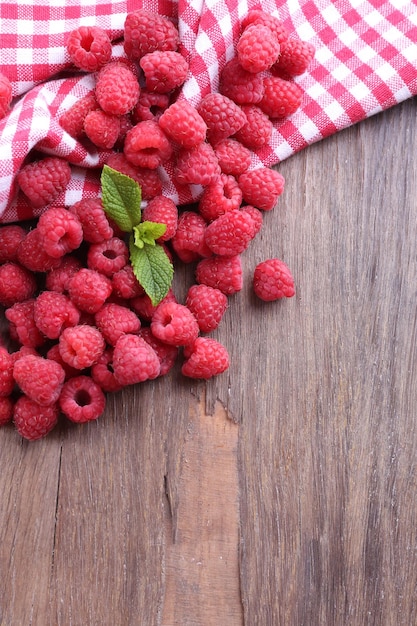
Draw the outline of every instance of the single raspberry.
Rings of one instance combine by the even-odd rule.
[[[174,51],[162,51],[158,50],[142,56],[139,63],[143,71],[145,79],[145,86],[148,91],[152,91],[158,93],[169,93],[183,84],[187,77],[189,69],[188,61],[178,52]]]
[[[178,356],[179,348],[161,341],[156,338],[149,327],[143,327],[139,332],[139,336],[147,342],[153,349],[159,358],[160,364],[160,371],[159,376],[162,376],[168,373],[174,366]]]
[[[278,41],[281,47],[285,42],[289,35],[288,31],[280,20],[276,17],[260,9],[251,9],[242,21],[242,32],[251,24],[262,24],[268,27],[272,32],[274,36]]]
[[[9,396],[5,397],[0,397],[0,426],[3,426],[7,424],[12,420],[14,408],[14,400]]]
[[[222,257],[217,255],[206,259],[202,259],[197,265],[195,274],[197,283],[207,285],[211,287],[216,288],[223,292],[226,296],[230,296],[241,290],[243,286],[243,275],[240,255],[232,257]]]
[[[4,74],[0,73],[0,119],[3,119],[7,114],[9,110],[12,99],[12,86],[10,80]]]
[[[235,134],[244,124],[246,120],[245,115],[241,108],[229,98],[220,93],[210,93],[202,99],[198,107],[198,112],[204,120],[207,125],[207,140],[214,146],[220,141]]]
[[[238,182],[243,194],[243,198],[246,203],[254,206],[259,209],[266,211],[273,209],[278,201],[278,197],[283,193],[285,181],[284,177],[276,170],[264,167],[246,172],[239,177]]]
[[[144,294],[144,290],[138,281],[133,271],[133,266],[129,263],[111,277],[113,291],[114,295],[123,299],[128,300]]]
[[[18,302],[25,301],[33,296],[37,288],[37,282],[33,273],[18,262],[10,261],[0,265],[0,304],[6,307],[9,307]]]
[[[105,112],[114,115],[124,115],[133,109],[138,100],[140,92],[140,86],[136,75],[125,63],[114,61],[104,66],[99,72],[96,79],[95,92],[96,99],[101,109]]]
[[[246,212],[251,218],[253,223],[254,233],[254,237],[261,230],[263,223],[263,215],[261,211],[253,206],[249,205],[244,205],[246,206],[241,207],[241,211]]]
[[[228,300],[226,295],[218,289],[202,284],[195,284],[190,287],[187,293],[185,304],[193,314],[197,321],[201,332],[210,333],[218,327],[228,306]]]
[[[109,223],[107,216],[104,210],[101,198],[85,198],[70,206],[68,210],[76,216],[81,224],[83,232],[83,239],[89,243],[99,243],[110,239],[113,235],[113,230]]]
[[[141,326],[140,320],[134,311],[124,306],[114,303],[106,303],[95,315],[95,320],[97,327],[108,344],[114,346],[121,335],[126,334],[137,334]]]
[[[0,228],[0,264],[10,261],[17,261],[17,250],[20,243],[24,238],[27,232],[20,226],[16,224],[12,224],[10,225],[5,225]]]
[[[303,94],[303,90],[297,83],[283,79],[277,76],[268,76],[264,78],[264,94],[258,105],[262,111],[272,119],[282,119],[290,116],[300,107]]]
[[[64,383],[59,399],[59,406],[63,414],[71,421],[79,424],[98,419],[104,412],[106,405],[106,397],[99,385],[89,376],[81,375],[72,378]]]
[[[80,373],[78,369],[72,367],[62,359],[59,349],[59,343],[55,343],[47,350],[46,355],[46,359],[52,360],[56,362],[61,366],[65,373],[65,381],[72,377],[76,376]]]
[[[68,284],[68,292],[71,299],[77,308],[90,314],[94,314],[103,306],[104,302],[108,299],[112,292],[112,287],[110,279],[97,271],[87,268],[82,268],[71,278]]]
[[[99,27],[95,26],[80,26],[69,34],[66,44],[66,48],[72,62],[75,66],[84,71],[91,72],[95,72],[110,60],[112,53],[112,46],[111,41],[106,31]]]
[[[178,210],[176,204],[170,198],[160,195],[153,198],[142,211],[142,220],[165,224],[167,227],[165,233],[157,241],[168,241],[174,236],[177,229],[178,221]]]
[[[256,295],[261,299],[265,301],[273,301],[285,297],[291,297],[295,295],[294,281],[290,270],[282,260],[276,258],[272,258],[264,261],[258,264],[255,269],[253,277],[253,288]]]
[[[181,369],[182,374],[188,377],[199,379],[208,379],[221,373],[228,369],[230,360],[227,349],[219,342],[214,339],[207,337],[198,337],[191,348],[191,352],[184,362]]]
[[[172,247],[179,258],[186,263],[194,261],[206,256],[211,256],[211,252],[205,243],[205,232],[207,227],[207,223],[202,215],[193,211],[184,210],[179,215],[177,228],[174,236],[171,240]]]
[[[119,137],[121,124],[118,116],[104,112],[100,109],[96,109],[87,114],[84,121],[84,131],[86,135],[95,146],[102,149],[110,149],[114,147]]]
[[[108,347],[99,358],[95,364],[91,368],[90,374],[95,383],[106,393],[113,393],[121,390],[124,386],[117,381],[113,370],[113,353],[114,351],[112,347]]]
[[[176,101],[167,108],[162,114],[159,119],[159,125],[169,137],[179,145],[185,148],[191,148],[196,146],[206,139],[207,125],[196,109],[196,108],[186,101]]]
[[[59,119],[60,126],[70,135],[75,138],[81,137],[84,131],[84,121],[88,113],[98,108],[98,104],[93,90],[76,101],[70,108],[63,112],[63,113]]]
[[[151,120],[158,121],[163,113],[169,106],[170,98],[167,93],[163,93],[149,92],[145,90],[142,90],[137,103],[132,112],[132,116],[134,123],[146,120]]]
[[[60,293],[68,292],[68,284],[73,275],[82,268],[81,260],[77,257],[70,255],[66,255],[60,259],[61,261],[58,267],[52,269],[47,272],[45,278],[45,288],[49,291],[54,291]]]
[[[17,256],[19,263],[31,271],[38,273],[43,273],[58,267],[61,262],[61,258],[51,257],[45,250],[39,229],[36,227],[29,231],[19,245],[17,252]]]
[[[159,340],[174,346],[183,346],[193,342],[197,337],[199,333],[199,329],[197,321],[190,310],[186,306],[179,303],[170,302],[159,305],[152,318],[150,329],[153,335]]]
[[[124,49],[126,54],[129,58],[137,61],[146,54],[158,50],[177,50],[179,43],[179,35],[178,30],[174,24],[167,18],[149,10],[143,9],[138,9],[127,14],[124,25]]]
[[[237,56],[240,64],[245,70],[256,74],[267,70],[277,61],[280,51],[280,44],[272,32],[267,26],[260,23],[248,25],[240,36],[236,46]]]
[[[215,255],[233,257],[242,253],[249,245],[254,236],[254,227],[252,218],[248,214],[236,208],[221,215],[208,225],[205,234],[205,242]]]
[[[24,165],[18,173],[16,178],[19,186],[34,208],[43,208],[49,204],[58,197],[61,192],[65,190],[69,182],[71,175],[71,169],[69,163],[65,160],[58,157],[50,156]]]
[[[165,162],[172,155],[172,146],[169,140],[156,121],[146,120],[134,126],[126,135],[124,147],[124,154],[127,160],[134,165],[144,168],[155,169]]]
[[[14,358],[4,348],[0,348],[0,398],[5,397],[11,395],[14,388],[15,381],[13,376]]]
[[[78,310],[69,298],[62,293],[51,291],[43,291],[36,297],[34,305],[34,321],[41,333],[49,339],[57,339],[64,328],[77,325],[80,319],[80,314]]]
[[[221,172],[216,155],[211,145],[204,142],[193,148],[189,149],[184,148],[179,150],[177,157],[174,174],[177,181],[181,184],[198,184],[204,186],[208,185],[219,177]]]
[[[286,42],[282,45],[279,58],[271,70],[274,72],[282,72],[290,76],[297,76],[303,74],[308,68],[315,54],[315,49],[313,45],[308,42],[299,40],[294,38],[288,38]]]
[[[213,221],[218,217],[223,214],[234,209],[238,209],[242,201],[242,193],[236,180],[233,176],[222,174],[218,180],[212,183],[205,188],[198,204],[199,212],[207,222]]]
[[[264,91],[262,75],[253,74],[244,69],[240,64],[238,58],[234,57],[226,63],[220,74],[219,87],[218,91],[238,104],[257,104],[261,99]]]
[[[56,403],[60,394],[65,377],[65,373],[63,369],[56,361],[47,359],[40,356],[29,355],[20,357],[14,364],[13,373],[14,378],[23,393],[33,401],[42,406],[49,406]]]
[[[240,142],[232,138],[226,138],[216,144],[215,151],[222,173],[229,175],[238,176],[247,170],[251,163],[251,151]]]
[[[110,277],[125,266],[129,259],[129,251],[126,243],[118,237],[112,237],[112,238],[100,243],[90,245],[87,255],[87,267],[109,277]]]
[[[31,298],[22,302],[17,303],[5,310],[5,316],[9,323],[9,333],[12,339],[24,346],[35,348],[42,346],[45,342],[45,336],[39,330],[34,319],[34,309],[35,299]]]
[[[51,432],[58,422],[59,410],[57,405],[42,406],[37,403],[26,396],[22,395],[17,400],[14,406],[13,415],[13,419],[18,433],[24,438],[31,441],[37,440],[44,437]]]
[[[96,327],[85,324],[80,324],[63,330],[59,338],[59,349],[62,359],[72,367],[81,370],[92,366],[104,352],[105,348],[105,342],[101,333]]]
[[[246,116],[246,122],[239,131],[235,134],[235,138],[243,145],[250,150],[256,150],[261,148],[270,141],[273,128],[273,124],[269,118],[258,106],[252,105],[243,105],[242,108]]]
[[[39,218],[37,227],[45,252],[50,256],[58,259],[71,252],[79,248],[83,240],[83,232],[81,223],[76,215],[64,208],[58,207],[51,207],[44,212]]]
[[[159,357],[151,346],[142,337],[132,334],[125,334],[119,338],[114,348],[113,355],[113,369],[116,380],[122,385],[125,386],[134,384],[159,377],[161,367]]]
[[[142,295],[134,298],[128,303],[131,307],[136,313],[142,322],[150,322],[156,310],[162,303],[171,302],[177,302],[176,298],[173,291],[171,287],[163,300],[157,305],[152,304],[150,297],[145,293]]]
[[[158,171],[152,169],[137,167],[127,160],[124,154],[120,153],[112,153],[108,158],[106,162],[108,166],[128,176],[137,182],[141,186],[142,198],[144,200],[148,200],[162,193],[162,183]]]

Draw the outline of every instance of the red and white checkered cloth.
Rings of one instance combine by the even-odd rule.
[[[13,84],[14,103],[8,116],[0,122],[0,221],[9,222],[32,217],[32,209],[16,194],[15,175],[31,151],[65,157],[73,166],[73,177],[62,201],[69,205],[84,196],[97,194],[99,187],[99,172],[106,155],[99,151],[86,152],[85,147],[64,132],[57,121],[62,112],[93,88],[93,76],[68,74],[71,65],[65,47],[66,35],[80,25],[98,25],[108,31],[114,43],[114,57],[124,55],[121,40],[126,14],[142,6],[178,20],[182,49],[190,64],[190,74],[181,95],[196,105],[206,93],[217,90],[219,73],[224,65],[234,54],[242,18],[253,8],[260,8],[280,18],[292,35],[315,45],[316,53],[307,73],[296,79],[304,91],[302,107],[289,118],[275,124],[270,144],[253,155],[252,167],[274,165],[310,144],[405,100],[417,94],[417,3],[413,0],[334,0],[148,0],[66,0],[62,3],[48,0],[0,0],[0,71],[7,75]],[[179,196],[168,170],[163,170],[164,193],[180,204],[191,201],[198,189]]]

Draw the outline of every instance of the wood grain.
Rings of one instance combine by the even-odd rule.
[[[223,323],[214,335],[226,344],[231,354],[231,370],[206,384],[184,379],[177,368],[167,377],[111,396],[104,416],[96,423],[79,427],[63,424],[45,440],[31,444],[21,441],[11,426],[1,429],[0,530],[1,559],[0,626],[209,626],[216,624],[257,626],[408,626],[417,623],[417,503],[416,241],[417,237],[416,203],[417,187],[415,100],[410,100],[304,150],[279,166],[287,185],[276,209],[264,215],[264,228],[242,258],[245,272],[244,289],[233,297]],[[294,299],[262,304],[252,295],[250,279],[256,263],[269,256],[279,256],[292,268],[298,290]],[[181,296],[192,279],[192,268],[176,274],[176,288]]]

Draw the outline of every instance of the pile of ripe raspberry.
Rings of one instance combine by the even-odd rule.
[[[196,108],[178,96],[190,70],[182,53],[177,29],[171,20],[142,9],[127,14],[124,31],[124,58],[112,60],[112,44],[106,32],[96,27],[81,27],[72,32],[66,46],[74,67],[95,74],[95,89],[61,116],[60,125],[73,137],[108,151],[107,165],[139,182],[146,204],[141,219],[166,224],[166,231],[159,240],[174,263],[195,263],[195,283],[189,289],[184,303],[178,302],[172,288],[161,302],[154,306],[133,274],[126,237],[104,211],[101,197],[85,199],[65,208],[57,199],[72,177],[69,163],[51,155],[27,163],[16,176],[19,187],[33,206],[43,211],[35,225],[10,224],[0,227],[0,299],[15,350],[0,346],[0,425],[13,420],[19,434],[31,441],[44,436],[57,424],[60,414],[78,424],[99,418],[105,408],[107,393],[166,374],[180,356],[183,375],[204,380],[224,372],[230,364],[227,349],[209,334],[219,326],[228,305],[228,297],[240,291],[243,285],[241,256],[262,227],[262,212],[272,210],[284,188],[284,179],[277,171],[266,168],[250,169],[252,151],[262,148],[270,139],[273,120],[289,117],[301,104],[302,92],[294,77],[306,71],[315,50],[308,44],[290,37],[279,19],[254,9],[244,18],[235,56],[220,73],[219,93],[209,93]],[[278,258],[264,260],[254,270],[253,289],[259,298],[268,301],[294,296],[294,282],[289,268]],[[203,191],[196,207],[178,207],[163,194],[159,168],[170,162],[178,185],[202,185]],[[1,113],[5,115],[11,99],[7,81],[0,80]]]

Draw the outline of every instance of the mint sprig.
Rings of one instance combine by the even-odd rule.
[[[171,286],[174,272],[172,264],[163,247],[157,241],[164,233],[166,229],[166,224],[147,221],[141,222],[141,189],[138,183],[130,177],[104,165],[101,176],[102,202],[104,210],[123,232],[129,233],[129,244],[130,260],[135,276],[149,297],[154,306],[160,303],[167,294]]]

